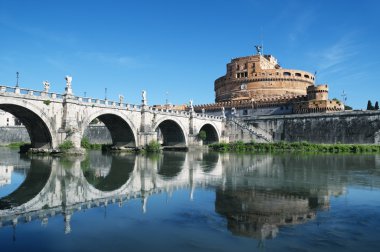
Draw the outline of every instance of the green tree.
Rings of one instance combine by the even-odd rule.
[[[198,135],[198,138],[203,141],[206,140],[207,136],[206,132],[203,130],[201,130]]]
[[[374,108],[371,101],[369,99],[367,105],[367,110],[373,110]]]
[[[352,107],[348,105],[344,105],[344,109],[347,110],[352,110],[353,108]]]
[[[379,104],[377,100],[375,103],[374,110],[379,110]]]

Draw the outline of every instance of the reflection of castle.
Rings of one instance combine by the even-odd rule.
[[[11,184],[11,177],[13,170],[13,166],[5,165],[0,165],[0,187],[6,185]]]
[[[315,202],[318,205],[326,205],[326,202],[318,202],[312,197],[308,198],[282,192],[284,194],[268,192],[264,190],[227,190],[226,191],[218,190],[216,194],[216,211],[226,217],[228,221],[228,228],[233,234],[251,237],[259,240],[276,237],[278,230],[278,226],[303,223],[315,217],[316,213]]]
[[[282,114],[323,112],[338,111],[344,110],[344,106],[341,102],[328,99],[328,85],[323,85],[315,86],[315,76],[311,73],[299,70],[283,69],[272,55],[263,55],[258,49],[258,54],[249,56],[232,59],[227,65],[227,73],[215,81],[215,104],[198,105],[194,107],[195,111],[200,112],[204,109],[207,113],[220,112],[223,106],[227,113],[237,113],[243,116],[266,114]]]

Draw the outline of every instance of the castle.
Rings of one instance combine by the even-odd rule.
[[[256,46],[257,50],[257,54],[251,56],[241,57],[233,59],[227,65],[227,71],[225,75],[215,80],[214,88],[215,92],[215,103],[199,105],[194,106],[195,112],[220,113],[222,108],[227,115],[236,113],[243,116],[262,115],[285,114],[291,114],[344,111],[344,104],[337,100],[328,100],[328,85],[315,85],[315,76],[311,73],[305,71],[282,68],[275,57],[271,55],[262,55],[260,47]]]

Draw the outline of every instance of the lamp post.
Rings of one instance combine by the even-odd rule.
[[[18,89],[19,85],[19,73],[17,70],[16,75],[16,86]]]

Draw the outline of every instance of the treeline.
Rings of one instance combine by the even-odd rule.
[[[209,148],[216,151],[226,152],[230,151],[237,152],[295,152],[318,153],[380,153],[380,145],[360,144],[317,144],[305,142],[292,142],[260,143],[251,142],[249,143],[245,143],[238,141],[239,142],[227,143],[218,143],[209,145]]]
[[[378,101],[376,101],[374,106],[373,106],[371,101],[369,99],[367,105],[367,110],[379,110],[379,105]]]

